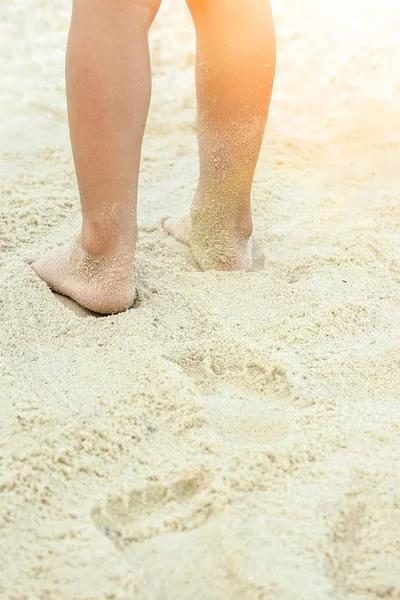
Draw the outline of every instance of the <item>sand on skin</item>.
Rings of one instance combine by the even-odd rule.
[[[400,597],[400,453],[400,227],[398,162],[400,139],[398,12],[389,0],[381,3],[339,0],[331,5],[313,0],[275,2],[279,62],[269,125],[254,188],[255,237],[268,258],[264,269],[250,274],[200,273],[185,250],[156,227],[161,215],[183,213],[195,189],[197,169],[195,119],[193,30],[183,2],[167,0],[151,33],[155,90],[143,153],[137,267],[139,298],[135,311],[100,319],[53,295],[31,270],[28,263],[52,246],[68,241],[79,230],[79,209],[67,131],[63,82],[63,59],[70,8],[68,0],[12,0],[0,8],[0,109],[2,113],[0,143],[0,531],[0,599],[35,600],[315,599],[366,600]]]

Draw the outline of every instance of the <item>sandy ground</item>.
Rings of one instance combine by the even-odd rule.
[[[278,70],[269,124],[254,189],[256,240],[268,257],[264,270],[249,274],[200,273],[185,250],[156,226],[160,215],[184,213],[193,195],[197,174],[194,79],[194,33],[183,1],[167,0],[151,33],[155,90],[143,154],[137,270],[139,297],[135,310],[99,319],[52,293],[28,265],[48,248],[64,243],[78,231],[80,218],[65,115],[63,61],[70,7],[68,0],[12,0],[0,4],[1,203],[0,208],[0,507],[0,600],[367,600],[400,597],[400,214],[399,207],[400,87],[400,11],[394,2],[351,1],[283,0],[274,2],[278,41]]]

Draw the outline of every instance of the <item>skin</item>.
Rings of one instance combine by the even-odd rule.
[[[33,269],[53,290],[68,296],[87,308],[105,314],[120,312],[132,306],[135,298],[134,261],[137,233],[136,210],[141,148],[151,95],[151,75],[148,39],[149,30],[162,0],[74,0],[66,62],[67,101],[71,141],[82,209],[82,231],[69,244],[51,251],[32,264]],[[189,215],[164,221],[164,230],[189,246],[202,269],[233,270],[252,268],[251,245],[252,225],[250,199],[252,183],[267,120],[275,70],[275,35],[269,0],[187,0],[196,27],[197,43],[196,79],[198,104],[198,136],[200,167],[199,182]]]

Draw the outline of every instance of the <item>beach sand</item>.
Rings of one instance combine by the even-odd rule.
[[[143,152],[139,208],[140,238],[137,259],[138,299],[134,309],[115,316],[98,317],[50,291],[28,265],[48,249],[71,239],[79,231],[80,215],[66,120],[63,65],[70,8],[68,0],[12,0],[0,6],[0,197],[0,600],[367,600],[400,597],[400,182],[399,173],[400,117],[399,49],[400,13],[390,0],[338,0],[334,3],[274,1],[279,61],[268,128],[255,182],[253,197],[256,246],[266,252],[265,268],[248,274],[200,272],[186,249],[161,231],[159,218],[186,212],[195,189],[197,173],[194,76],[195,44],[193,28],[183,1],[166,0],[151,33],[154,80],[152,105]]]

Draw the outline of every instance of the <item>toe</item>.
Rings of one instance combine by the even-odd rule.
[[[163,226],[167,233],[174,237],[178,241],[187,244],[188,242],[188,236],[190,228],[190,217],[188,216],[178,218],[168,218],[163,222]]]
[[[168,234],[173,235],[174,235],[174,226],[177,219],[169,217],[168,217],[163,220],[162,225]]]
[[[30,266],[36,274],[38,277],[44,281],[46,281],[46,273],[45,264],[43,259],[39,259],[34,262],[30,264]]]

